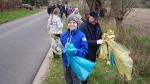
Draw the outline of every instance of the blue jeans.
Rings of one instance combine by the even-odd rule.
[[[81,84],[81,81],[72,70],[70,67],[65,67],[64,65],[64,73],[65,79],[67,83],[68,84]]]

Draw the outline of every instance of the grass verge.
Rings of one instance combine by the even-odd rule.
[[[48,73],[46,78],[43,82],[43,84],[65,84],[65,81],[63,71],[63,66],[61,60],[62,62],[61,58],[56,58],[58,59],[53,59],[50,66],[50,69],[49,73]]]
[[[36,13],[40,11],[40,9],[29,10],[23,9],[19,9],[21,10],[10,11],[4,12],[0,12],[0,24],[8,22],[16,19],[30,15]]]

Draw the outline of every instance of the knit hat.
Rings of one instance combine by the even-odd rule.
[[[72,14],[68,16],[67,20],[68,22],[71,21],[75,21],[78,25],[78,19],[76,15],[74,14]]]

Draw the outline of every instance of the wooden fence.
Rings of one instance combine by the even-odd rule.
[[[21,6],[22,0],[0,0],[0,12],[11,10],[13,10],[19,8],[20,4]]]

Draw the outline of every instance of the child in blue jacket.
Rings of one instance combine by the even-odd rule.
[[[78,20],[76,16],[74,15],[70,15],[67,20],[68,20],[68,30],[65,32],[64,33],[61,38],[61,42],[63,47],[66,47],[69,43],[73,44],[74,48],[75,48],[75,52],[73,53],[72,54],[75,54],[73,55],[78,56],[84,58],[84,57],[88,52],[88,46],[86,38],[84,34],[85,33],[83,33],[77,28],[78,26]],[[71,54],[70,52],[72,50],[64,52],[62,54],[62,58],[64,69],[64,73],[65,79],[67,83],[68,84],[81,84],[81,81],[71,69],[69,63],[68,65],[67,57],[68,55],[66,54]]]

